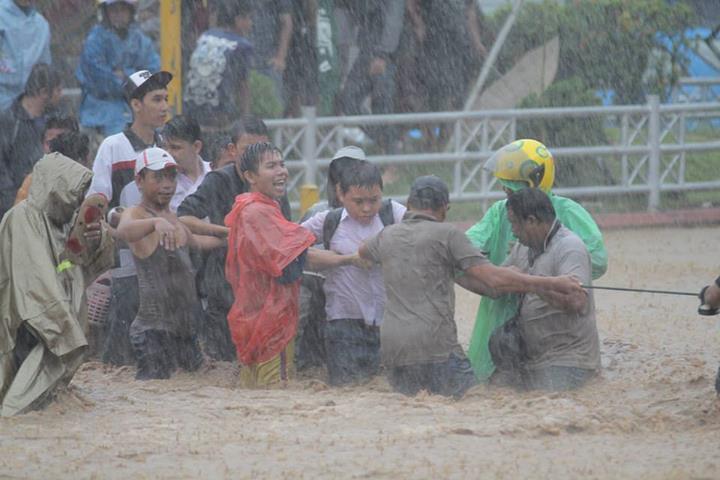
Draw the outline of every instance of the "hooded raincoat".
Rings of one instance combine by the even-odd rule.
[[[299,298],[300,278],[290,283],[278,282],[284,270],[315,242],[315,236],[308,230],[285,219],[277,202],[259,192],[237,195],[233,210],[225,217],[225,224],[230,229],[226,265],[226,276],[233,289],[235,300],[228,314],[228,324],[239,360],[244,365],[256,365],[272,359],[284,349],[296,334],[299,311]]]
[[[69,381],[82,361],[87,342],[86,335],[87,322],[85,296],[85,287],[100,273],[112,265],[112,239],[104,232],[99,248],[83,255],[73,267],[62,263],[60,258],[78,208],[81,204],[92,177],[92,171],[57,152],[44,156],[33,169],[33,181],[26,199],[7,212],[0,225],[0,410],[1,416],[8,416],[25,411],[47,395],[58,384]],[[17,365],[16,344],[21,327],[39,341]]]
[[[503,324],[517,312],[517,295],[509,294],[496,299],[482,297],[468,350],[468,355],[478,380],[486,381],[495,370],[488,347],[489,338],[495,329]],[[570,199],[549,193],[549,195],[559,220],[563,225],[580,237],[587,248],[591,257],[592,275],[593,279],[599,278],[606,272],[608,259],[601,232],[592,217],[581,205]],[[493,265],[501,265],[505,260],[511,247],[511,242],[515,241],[507,215],[506,200],[495,202],[479,222],[467,230],[466,234],[474,246],[484,252]]]

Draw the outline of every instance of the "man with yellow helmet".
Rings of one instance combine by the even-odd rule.
[[[590,214],[579,204],[568,198],[557,196],[551,192],[555,175],[554,159],[543,143],[530,139],[520,139],[506,145],[494,153],[483,167],[493,173],[508,194],[529,187],[541,188],[550,197],[558,219],[562,224],[580,237],[590,253],[593,279],[597,279],[604,274],[607,268],[607,255],[601,232]],[[515,314],[517,307],[517,295],[505,295],[496,299],[482,297],[468,351],[468,356],[478,379],[486,381],[495,370],[488,348],[488,341],[493,331]],[[465,233],[475,247],[483,251],[493,264],[500,265],[505,261],[514,237],[507,215],[506,199],[494,203],[480,220]]]

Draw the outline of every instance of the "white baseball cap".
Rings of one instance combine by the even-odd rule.
[[[347,146],[338,150],[333,157],[332,160],[336,160],[342,158],[349,158],[357,160],[366,160],[366,156],[364,151],[360,148],[356,146]]]
[[[139,174],[143,169],[147,168],[154,171],[158,171],[168,167],[177,167],[177,164],[171,155],[166,151],[157,147],[151,147],[140,153],[135,162],[135,173]]]

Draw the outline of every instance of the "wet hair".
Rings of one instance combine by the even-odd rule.
[[[24,94],[28,96],[35,96],[41,93],[42,90],[46,90],[49,94],[63,83],[59,71],[47,64],[43,63],[38,63],[33,66],[24,88]]]
[[[227,147],[230,142],[231,144],[231,137],[228,131],[220,131],[218,132],[210,132],[205,135],[206,139],[203,143],[201,154],[202,158],[214,165],[220,157],[222,153]]]
[[[165,139],[172,138],[183,140],[192,143],[198,140],[202,141],[201,130],[199,125],[196,120],[188,116],[183,115],[174,116],[174,117],[166,123],[162,130],[162,134]]]
[[[328,172],[326,192],[329,204],[332,208],[336,208],[342,206],[338,199],[336,197],[336,187],[340,182],[340,177],[345,170],[360,160],[350,157],[342,157],[334,160],[329,164]]]
[[[65,130],[71,132],[79,132],[79,126],[78,121],[75,116],[69,115],[64,115],[60,114],[49,116],[45,123],[44,133],[52,129],[60,129]]]
[[[68,131],[59,135],[49,142],[49,146],[50,152],[57,152],[84,165],[89,154],[89,139],[86,134],[75,131]]]
[[[340,188],[343,193],[347,193],[351,187],[359,187],[369,189],[375,186],[379,186],[381,191],[383,188],[383,184],[381,172],[377,165],[365,160],[357,160],[342,170],[339,176],[339,182]]]
[[[507,203],[507,208],[512,211],[515,216],[524,221],[532,216],[544,223],[552,223],[556,217],[556,213],[548,194],[537,188],[526,188],[515,192],[508,196]]]
[[[221,27],[230,27],[234,26],[235,18],[241,16],[245,17],[251,15],[253,11],[251,0],[217,0],[217,24]]]
[[[248,134],[252,135],[269,137],[269,132],[267,127],[263,120],[256,116],[252,115],[245,115],[233,123],[230,128],[231,139],[232,143],[237,143],[237,142],[243,134]]]
[[[251,171],[255,173],[258,173],[261,158],[267,153],[274,153],[276,152],[282,156],[282,152],[270,142],[259,142],[248,146],[240,159],[240,171],[243,172]]]

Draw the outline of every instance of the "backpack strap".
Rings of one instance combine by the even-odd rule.
[[[385,199],[382,203],[381,210],[380,208],[379,215],[381,220],[384,226],[393,225],[395,222],[392,199]]]
[[[339,225],[342,215],[343,207],[338,207],[340,208],[331,209],[325,218],[323,225],[323,245],[326,250],[330,250],[330,246],[331,240],[333,236]]]

